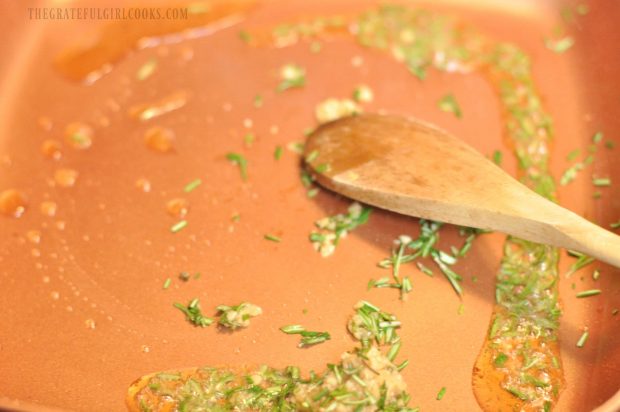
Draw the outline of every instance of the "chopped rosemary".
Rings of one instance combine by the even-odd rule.
[[[270,234],[265,234],[263,239],[274,242],[279,243],[281,242],[281,238],[277,236]]]
[[[570,49],[574,44],[574,40],[571,36],[567,36],[558,40],[554,40],[549,38],[544,39],[545,46],[550,50],[556,53],[563,53]]]
[[[525,401],[529,400],[529,396],[518,389],[514,387],[507,387],[509,388],[505,388],[508,392],[512,394],[518,398]]]
[[[280,69],[280,75],[281,81],[278,85],[276,91],[281,92],[293,88],[299,88],[305,86],[306,82],[305,69],[300,66],[293,64],[287,64]]]
[[[583,292],[578,292],[576,295],[577,298],[584,298],[598,295],[602,293],[603,292],[599,289],[590,289],[592,290],[581,291]]]
[[[594,134],[592,138],[593,143],[596,144],[600,143],[603,139],[604,136],[602,132],[599,131]]]
[[[187,220],[181,220],[173,225],[170,229],[170,230],[172,233],[176,233],[180,231],[187,226],[188,223]]]
[[[505,363],[508,359],[508,356],[504,353],[500,353],[495,357],[494,362],[494,364],[499,367],[503,367]]]
[[[163,290],[168,289],[171,284],[171,278],[167,278],[164,283],[163,286]]]
[[[444,275],[458,295],[462,294],[460,283],[462,279],[450,266],[454,265],[460,258],[465,256],[470,249],[475,238],[484,231],[471,228],[462,228],[460,232],[461,236],[466,236],[463,246],[459,249],[453,246],[451,255],[434,247],[439,239],[439,230],[443,223],[424,220],[422,218],[419,222],[421,229],[418,239],[412,239],[408,236],[400,236],[396,241],[390,257],[382,260],[378,265],[383,268],[392,267],[394,283],[372,284],[373,287],[383,287],[402,288],[399,279],[399,269],[402,264],[414,261],[419,258],[430,257]],[[432,271],[419,262],[415,263],[421,271],[429,276],[433,275]],[[401,288],[401,299],[404,291]]]
[[[304,148],[304,143],[302,142],[291,142],[287,144],[287,149],[295,153],[300,155],[303,154]]]
[[[81,147],[88,147],[92,143],[91,136],[88,135],[80,131],[73,132],[70,136],[71,141],[74,142]]]
[[[577,340],[576,346],[580,348],[584,347],[585,344],[589,336],[589,334],[588,330],[584,330],[583,334],[581,336],[578,341]]]
[[[307,196],[308,198],[312,198],[316,196],[319,192],[320,191],[319,188],[315,188],[317,187],[313,188],[312,188],[307,191]]]
[[[408,366],[409,362],[409,359],[405,359],[401,364],[397,365],[397,370],[400,371],[401,371]]]
[[[431,269],[426,266],[422,263],[420,262],[416,262],[416,265],[421,272],[427,275],[432,277],[434,275]]]
[[[215,321],[211,318],[207,317],[202,314],[198,298],[194,298],[187,306],[185,306],[179,303],[174,303],[173,307],[174,306],[185,314],[187,320],[195,326],[206,327],[212,324]]]
[[[328,172],[331,170],[331,166],[330,165],[326,163],[323,163],[318,165],[314,168],[315,172],[316,172],[320,174]]]
[[[593,185],[599,187],[607,187],[611,185],[611,179],[609,178],[597,178],[593,177],[592,180]]]
[[[239,34],[239,38],[245,43],[250,43],[252,39],[252,37],[250,33],[248,31],[244,30],[240,30],[238,34]]]
[[[154,73],[158,63],[156,59],[155,58],[151,58],[145,63],[140,67],[136,74],[136,79],[140,81],[144,81],[148,78]]]
[[[282,146],[278,145],[274,150],[274,159],[279,161],[283,154],[283,150]]]
[[[308,163],[312,163],[319,155],[319,151],[315,149],[316,150],[311,151],[305,158],[305,162]]]
[[[374,287],[379,288],[386,287],[395,288],[400,290],[400,296],[401,300],[406,300],[407,295],[412,289],[411,282],[408,276],[401,279],[400,274],[400,267],[403,262],[403,257],[405,249],[412,241],[411,237],[405,235],[401,235],[394,242],[395,247],[392,253],[391,261],[393,282],[390,283],[387,278],[383,278],[376,281],[371,280],[368,287]]]
[[[363,348],[368,348],[374,343],[377,345],[393,345],[400,341],[400,338],[395,331],[400,328],[401,322],[397,320],[396,316],[383,311],[376,306],[366,301],[360,301],[355,306],[356,312],[349,321],[347,327],[352,336],[361,342]]]
[[[610,140],[605,142],[605,146],[606,148],[611,150],[612,149],[615,147],[615,142]]]
[[[501,166],[503,155],[501,151],[497,150],[496,149],[493,153],[493,161],[496,165]]]
[[[315,345],[326,341],[331,339],[331,335],[327,332],[307,331],[303,326],[295,324],[297,325],[290,325],[284,326],[279,329],[286,334],[297,334],[301,336],[300,342],[298,345],[300,348]]]
[[[256,94],[253,100],[253,104],[255,108],[260,108],[262,107],[264,103],[264,99],[262,95],[260,94]]]
[[[319,344],[331,339],[330,333],[326,332],[304,331],[300,333],[301,337],[302,337],[298,346],[301,347],[305,347],[314,345]]]
[[[610,226],[612,229],[616,229],[620,228],[620,220],[617,221],[612,223],[611,222]]]
[[[579,162],[568,168],[563,174],[560,179],[560,183],[563,187],[564,186],[575,180],[579,171],[580,171],[584,168],[584,164],[580,162]]]
[[[302,326],[297,324],[293,325],[287,325],[280,328],[281,331],[287,334],[298,334],[305,330],[306,329]]]
[[[247,147],[251,147],[255,140],[256,139],[254,134],[252,133],[246,133],[244,136],[244,142]]]
[[[569,161],[573,161],[577,159],[580,155],[581,152],[579,148],[572,150],[566,157],[567,160]]]
[[[353,93],[353,98],[356,102],[363,103],[367,103],[372,102],[373,98],[374,98],[374,94],[372,90],[369,86],[365,85],[361,85],[356,87]]]
[[[233,330],[249,326],[251,318],[262,314],[262,309],[258,306],[247,302],[243,302],[235,306],[220,305],[216,307],[219,317],[218,324],[223,327]]]
[[[399,340],[391,346],[390,350],[388,351],[387,358],[392,362],[394,361],[400,350],[401,346],[401,341]]]
[[[185,193],[189,193],[196,189],[197,188],[202,184],[202,180],[199,178],[196,179],[188,183],[183,189]]]
[[[239,167],[240,172],[242,179],[242,180],[246,181],[248,177],[247,172],[247,161],[243,155],[236,153],[231,153],[233,152],[226,154],[226,158],[235,165]]]
[[[569,250],[568,253],[569,255],[578,258],[570,267],[566,277],[570,276],[577,271],[590,264],[594,262],[594,258],[588,256],[582,253],[573,250]]]
[[[312,231],[309,238],[312,243],[315,250],[319,251],[324,258],[334,253],[335,249],[341,238],[346,237],[348,233],[363,224],[367,222],[372,209],[368,207],[364,207],[360,203],[355,202],[350,205],[346,214],[339,214],[321,219],[314,223],[318,230]]]
[[[445,394],[447,389],[446,387],[442,387],[438,393],[436,399],[437,400],[442,400]]]
[[[442,111],[449,113],[452,113],[455,117],[460,118],[462,117],[462,112],[460,107],[453,94],[449,94],[442,97],[438,102],[438,108]]]

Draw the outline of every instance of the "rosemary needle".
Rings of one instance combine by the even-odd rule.
[[[577,298],[584,298],[594,296],[601,294],[602,291],[599,289],[590,289],[592,290],[581,291],[583,292],[578,292],[576,295]]]
[[[576,344],[577,347],[582,348],[585,344],[589,336],[589,333],[586,329],[581,336]]]
[[[180,231],[187,226],[188,222],[185,220],[181,220],[173,225],[170,229],[170,230],[172,233],[176,233]]]

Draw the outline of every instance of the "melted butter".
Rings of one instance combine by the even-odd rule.
[[[65,131],[65,140],[67,144],[75,149],[84,150],[82,149],[87,149],[92,145],[93,141],[93,129],[87,124],[80,122],[74,122],[66,126]]]
[[[39,209],[41,213],[45,216],[50,217],[54,217],[56,213],[57,209],[57,205],[55,202],[51,201],[42,201],[40,205]]]
[[[23,193],[15,189],[8,189],[0,192],[0,213],[7,216],[18,218],[22,216],[26,210],[27,206],[27,199]]]
[[[171,94],[157,101],[150,103],[143,103],[131,107],[128,112],[130,117],[145,121],[158,117],[183,107],[187,103],[188,93],[183,91],[179,91]]]
[[[58,160],[62,157],[61,145],[59,141],[52,139],[46,139],[41,145],[41,151],[44,156],[49,159]]]
[[[79,173],[76,170],[68,168],[62,168],[56,170],[54,174],[54,180],[58,186],[66,188],[73,187],[77,181]]]
[[[160,127],[152,127],[145,132],[144,138],[144,142],[146,147],[153,151],[161,153],[169,153],[174,151],[174,147],[173,144],[175,136],[173,131],[169,129]]]
[[[166,209],[169,215],[179,218],[185,217],[187,215],[189,208],[189,204],[187,200],[183,198],[175,198],[170,200],[166,204]]]
[[[151,184],[149,180],[145,178],[140,178],[136,180],[135,185],[138,189],[146,193],[150,192],[151,188]]]
[[[183,37],[193,37],[210,33],[214,30],[231,25],[237,21],[237,16],[241,16],[252,8],[255,2],[251,0],[244,0],[222,1],[209,0],[190,3],[188,7],[187,19],[137,19],[118,20],[103,26],[96,41],[93,45],[72,48],[65,51],[56,58],[55,67],[63,75],[71,80],[82,82],[90,84],[111,71],[114,65],[131,51],[144,47],[153,47],[165,40],[165,36],[173,34],[179,34]],[[205,28],[201,31],[189,29]]]
[[[31,243],[38,244],[39,244],[41,240],[41,232],[37,230],[30,230],[26,233],[26,237]]]

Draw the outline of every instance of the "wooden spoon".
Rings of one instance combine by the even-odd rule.
[[[320,126],[309,138],[305,147],[306,160],[317,175],[318,182],[329,189],[362,202],[403,214],[455,224],[503,232],[528,240],[579,251],[620,268],[620,237],[592,223],[572,212],[540,196],[510,176],[492,162],[462,141],[437,128],[414,119],[390,115],[364,114],[334,121]]]

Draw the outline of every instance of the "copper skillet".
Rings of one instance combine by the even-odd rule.
[[[300,352],[272,326],[299,320],[305,307],[310,312],[303,322],[339,332],[353,303],[363,295],[397,312],[409,326],[402,333],[413,366],[406,375],[426,411],[438,408],[433,398],[439,387],[448,385],[450,392],[440,405],[443,410],[473,410],[477,407],[469,386],[471,368],[487,326],[493,291],[492,281],[470,286],[464,317],[455,316],[458,303],[443,281],[419,278],[417,297],[402,308],[389,296],[366,295],[365,282],[377,274],[374,263],[384,257],[392,239],[404,230],[414,230],[416,222],[380,212],[329,261],[319,261],[304,239],[314,219],[344,208],[346,202],[324,193],[310,204],[298,188],[295,157],[285,159],[286,174],[266,161],[276,143],[285,144],[313,121],[310,108],[330,94],[347,95],[356,82],[369,82],[378,94],[374,109],[410,112],[456,133],[485,153],[503,147],[491,93],[476,79],[432,77],[419,86],[396,63],[342,41],[326,46],[320,62],[300,48],[253,52],[238,43],[236,28],[190,43],[195,57],[192,65],[182,69],[172,63],[161,65],[157,82],[134,86],[124,104],[135,104],[183,87],[205,98],[160,122],[176,130],[179,142],[178,158],[152,158],[138,143],[145,128],[125,116],[104,111],[107,97],[121,98],[127,87],[121,78],[130,77],[156,50],[138,52],[124,60],[100,83],[86,89],[59,76],[49,63],[78,38],[92,39],[100,27],[98,22],[31,21],[22,2],[2,3],[3,10],[2,64],[0,151],[3,161],[0,187],[20,185],[28,189],[34,212],[17,221],[0,221],[3,289],[0,305],[5,316],[0,324],[0,396],[7,397],[7,408],[18,408],[12,400],[21,398],[24,410],[40,410],[42,404],[69,410],[122,410],[124,390],[134,378],[153,371],[201,364],[298,363],[317,369],[351,346],[344,332],[299,360]],[[576,46],[566,59],[545,52],[539,33],[549,33],[563,4],[553,2],[522,7],[515,2],[435,5],[458,13],[498,37],[517,42],[532,52],[537,78],[556,122],[557,142],[552,152],[556,177],[565,169],[564,156],[576,146],[586,147],[591,133],[601,129],[612,139],[620,124],[613,112],[620,61],[611,51],[620,38],[614,24],[620,17],[619,5],[592,1],[590,13],[575,30]],[[574,293],[569,282],[564,282],[565,314],[562,336],[568,384],[557,410],[589,410],[609,399],[604,410],[616,410],[620,338],[615,317],[605,316],[618,302],[618,278],[611,269],[604,266],[601,287],[610,292],[600,300],[580,305],[569,299]],[[68,150],[62,164],[79,168],[85,181],[103,184],[77,186],[75,192],[49,192],[61,205],[56,219],[68,222],[64,233],[46,229],[40,249],[49,266],[41,271],[34,266],[30,245],[21,247],[18,239],[41,224],[36,208],[49,190],[46,180],[58,165],[41,158],[38,147],[46,137],[61,138],[63,126],[75,120],[97,121],[98,110],[110,116],[111,126],[98,128],[97,142],[84,157]],[[213,304],[253,298],[270,314],[243,333],[229,336],[187,328],[169,305],[196,295]],[[248,16],[247,26],[264,26],[299,16],[357,11],[369,6],[358,2],[293,2],[265,2]],[[163,205],[180,186],[196,176],[233,183],[227,187],[210,186],[192,200],[192,221],[185,238],[170,238]],[[256,145],[255,174],[251,187],[243,189],[221,156],[229,150],[242,150],[241,122],[247,116],[255,121],[257,132],[268,136],[270,126],[277,123],[280,133]],[[293,60],[306,65],[318,83],[304,94],[277,96],[258,114],[249,103],[257,91],[271,92],[279,65]],[[619,217],[620,209],[614,189],[599,201],[591,200],[592,190],[586,179],[560,191],[561,203],[605,223]],[[502,237],[488,237],[464,265],[463,271],[491,280],[499,258]],[[463,107],[472,109],[462,122],[443,116],[430,104],[448,89],[462,97]],[[211,275],[202,283],[182,285],[166,294],[160,293],[163,279],[183,269],[196,269]],[[59,279],[58,267],[49,256],[65,238],[76,261],[64,264],[81,296]],[[601,159],[596,172],[620,179],[620,167],[610,152]],[[158,188],[149,197],[134,191],[133,182],[145,172]],[[237,210],[246,222],[236,229],[239,238],[230,238],[223,223]],[[280,246],[253,240],[272,230],[281,230],[286,241]],[[592,327],[589,345],[579,353],[573,347],[585,323]],[[36,123],[40,116],[52,117],[55,128],[45,133]],[[366,69],[351,70],[350,59],[362,55]],[[239,242],[246,245],[252,259],[240,260]],[[193,233],[201,246],[185,249]],[[220,106],[229,99],[235,107],[227,113]],[[71,199],[92,199],[73,209]],[[282,209],[280,221],[274,222],[274,205]],[[94,331],[84,327],[88,318],[97,321]],[[226,135],[228,139],[203,139],[206,130],[210,136]],[[230,56],[225,65],[218,57],[224,49]],[[168,46],[168,53],[182,53],[181,46]],[[263,70],[243,64],[249,57]],[[445,241],[456,240],[456,233],[447,231]],[[60,303],[51,299],[51,292],[60,292]],[[451,350],[436,351],[438,341]],[[273,203],[253,200],[252,193]],[[130,205],[140,205],[140,213],[133,213]],[[145,247],[145,239],[162,246]],[[149,299],[136,299],[136,289]],[[113,218],[114,225],[106,226],[105,217]],[[170,253],[170,245],[186,252]],[[90,245],[81,238],[90,233]],[[392,86],[380,81],[389,76]],[[210,127],[206,117],[217,119]],[[577,279],[578,287],[590,281]],[[524,24],[537,30],[523,31]]]

